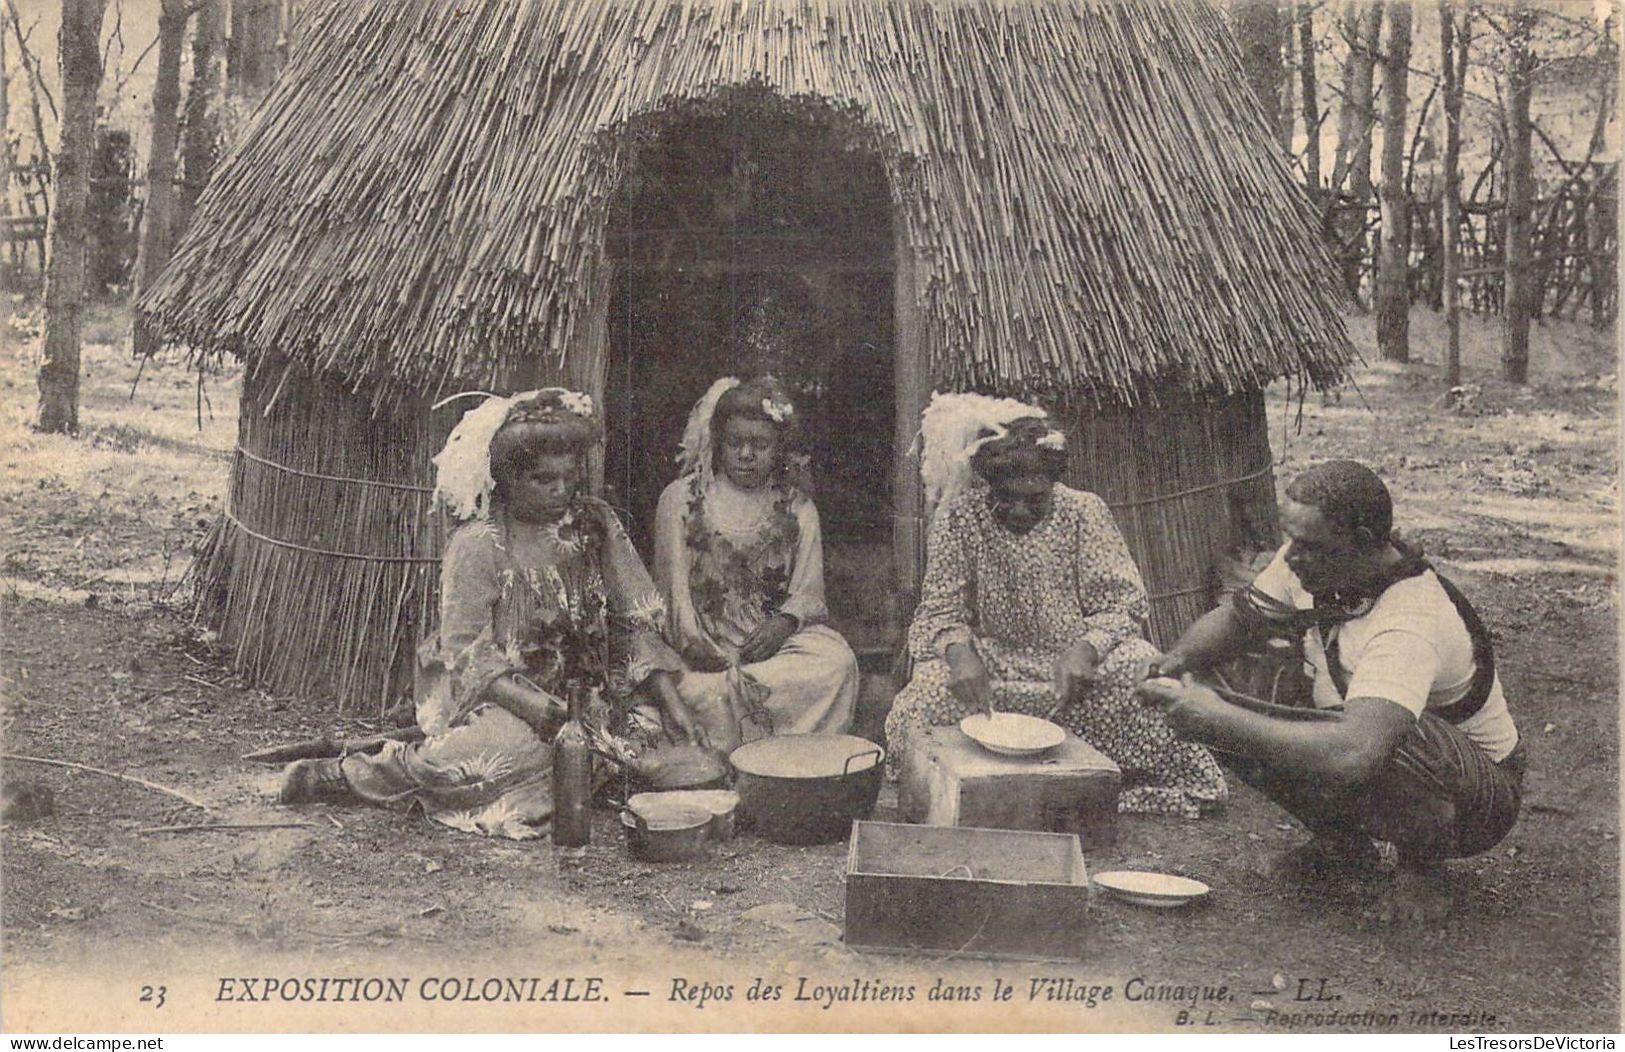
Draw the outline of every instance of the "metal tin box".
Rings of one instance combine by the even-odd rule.
[[[911,952],[922,951],[960,955],[1041,960],[1077,960],[1082,958],[1089,897],[1088,879],[1079,841],[1075,835],[1007,830],[858,821],[853,824],[846,875],[845,942],[852,949]]]

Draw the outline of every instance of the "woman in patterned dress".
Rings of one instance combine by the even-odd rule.
[[[708,744],[721,749],[771,734],[844,732],[850,727],[858,685],[857,661],[843,638],[826,624],[820,520],[813,502],[788,477],[796,425],[795,410],[781,385],[768,376],[741,383],[729,377],[714,384],[691,413],[680,458],[685,472],[664,490],[657,507],[655,572],[669,611],[668,635],[688,666],[677,687]]]
[[[528,840],[546,833],[551,815],[551,742],[565,715],[564,694],[573,682],[590,691],[592,728],[628,754],[657,735],[663,719],[672,738],[686,740],[693,729],[674,688],[681,663],[659,635],[665,607],[612,509],[581,492],[586,455],[598,439],[599,425],[589,396],[554,388],[488,401],[465,416],[438,457],[436,494],[464,524],[453,534],[442,561],[440,628],[418,650],[417,719],[427,737],[418,744],[389,743],[380,754],[295,762],[284,775],[282,802],[356,800],[406,807],[415,803],[439,823],[473,833]],[[653,700],[660,709],[631,707],[634,690]]]
[[[1041,411],[1017,402],[974,395],[937,396],[926,415],[923,472],[938,509],[928,539],[928,562],[920,601],[906,640],[914,663],[912,679],[896,699],[886,726],[892,755],[907,763],[910,736],[927,725],[946,725],[991,707],[1052,719],[1117,762],[1125,777],[1118,810],[1195,816],[1227,797],[1222,772],[1206,749],[1179,741],[1136,697],[1134,690],[1158,652],[1141,634],[1149,607],[1138,571],[1102,499],[1058,483],[1065,469],[1064,433],[1052,427]]]

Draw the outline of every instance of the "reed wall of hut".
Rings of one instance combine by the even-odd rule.
[[[199,611],[232,649],[237,670],[271,691],[330,697],[342,712],[378,711],[410,689],[415,642],[435,620],[439,558],[445,527],[431,505],[433,457],[455,421],[456,408],[433,413],[426,402],[414,400],[378,413],[368,398],[270,357],[249,368],[241,394],[238,445],[231,471],[227,510],[217,522],[193,570]]]

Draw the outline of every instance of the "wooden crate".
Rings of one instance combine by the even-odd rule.
[[[1089,895],[1087,871],[1078,840],[1074,835],[859,821],[852,828],[845,884],[845,942],[852,949],[908,952],[925,951],[968,956],[1071,961],[1083,957]]]
[[[899,756],[899,811],[906,820],[928,824],[1075,833],[1086,849],[1107,846],[1115,842],[1118,795],[1122,784],[1120,768],[1091,745],[1070,733],[1059,746],[1039,758],[1011,758],[992,753],[971,740],[956,726],[930,727],[915,736],[909,749]]]

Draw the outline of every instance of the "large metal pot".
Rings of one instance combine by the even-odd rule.
[[[729,756],[736,773],[735,789],[740,797],[740,817],[760,835],[780,843],[803,844],[827,842],[847,837],[853,820],[870,815],[882,782],[884,750],[865,739],[850,735],[804,734],[768,737],[741,746]]]

